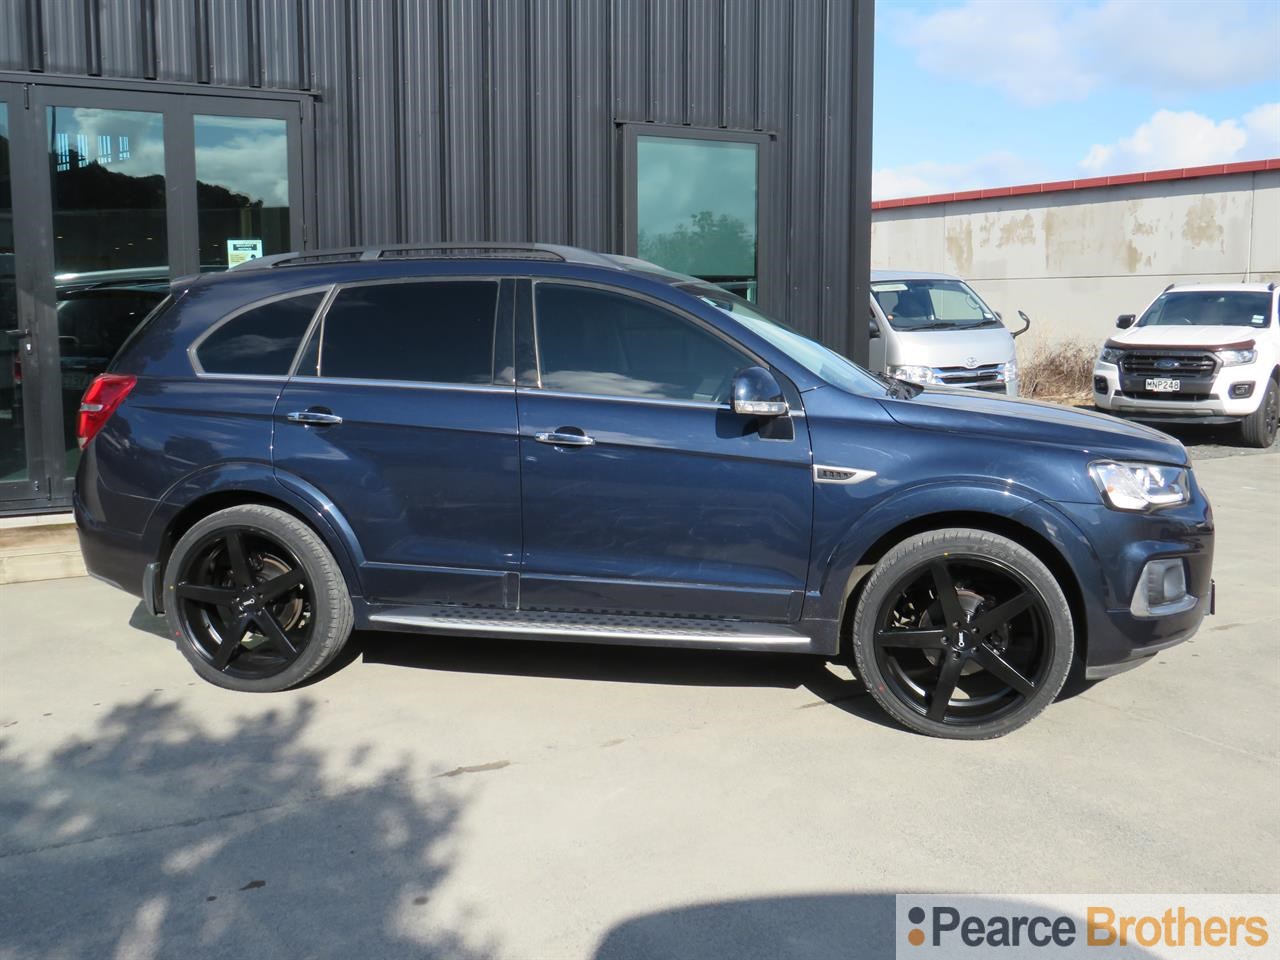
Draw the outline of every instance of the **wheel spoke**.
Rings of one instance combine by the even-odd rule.
[[[243,532],[239,530],[229,530],[226,535],[225,540],[229,563],[237,586],[244,588],[252,586],[253,580],[245,547]]]
[[[175,592],[179,598],[217,606],[229,606],[235,599],[237,591],[232,588],[210,586],[197,584],[184,581],[176,585]]]
[[[304,583],[306,574],[300,569],[294,569],[271,579],[259,585],[259,592],[264,600],[273,600],[282,594]]]
[[[974,654],[975,659],[987,670],[1010,687],[1025,697],[1031,697],[1036,692],[1036,685],[1010,664],[997,651],[986,645],[981,645]]]
[[[248,626],[248,619],[244,617],[237,617],[232,623],[228,624],[224,622],[220,631],[221,642],[214,654],[212,663],[217,669],[222,670],[228,666],[239,648]]]
[[[941,649],[946,633],[941,629],[893,629],[878,631],[875,638],[877,644],[883,647],[892,648]]]
[[[1013,598],[1003,603],[978,617],[972,624],[972,629],[978,636],[980,640],[985,639],[997,630],[1031,607],[1035,602],[1035,597],[1029,592],[1023,591]]]
[[[955,586],[945,560],[940,558],[930,562],[930,568],[934,582],[936,596],[941,606],[947,624],[964,623],[965,615]]]
[[[268,639],[281,653],[291,657],[297,654],[298,648],[287,635],[278,621],[269,611],[260,611],[253,616],[254,621]]]
[[[943,659],[938,675],[938,679],[930,697],[928,713],[929,719],[939,722],[944,721],[948,705],[960,677],[964,662],[960,657],[948,656]]]

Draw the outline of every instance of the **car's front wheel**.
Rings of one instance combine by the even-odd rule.
[[[909,538],[887,552],[870,575],[858,603],[853,621],[852,646],[858,673],[872,695],[890,715],[909,728],[929,735],[960,739],[987,739],[1005,735],[1038,715],[1057,696],[1070,670],[1075,642],[1069,602],[1053,574],[1030,550],[1007,538],[982,530],[953,528],[927,532]]]
[[[1280,418],[1280,388],[1274,378],[1267,381],[1262,400],[1257,410],[1241,421],[1241,436],[1246,445],[1253,447],[1267,449],[1274,443]]]
[[[353,610],[342,574],[331,552],[311,528],[285,511],[263,505],[242,505],[218,511],[194,524],[175,545],[165,569],[164,588],[166,618],[179,648],[200,676],[218,686],[241,691],[274,692],[294,686],[324,667],[338,654],[352,629]]]

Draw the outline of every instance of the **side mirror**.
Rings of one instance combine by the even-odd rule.
[[[1027,314],[1019,309],[1018,314],[1024,325],[1016,331],[1012,331],[1012,336],[1016,338],[1026,332],[1031,327],[1031,321]]]
[[[734,376],[732,383],[732,410],[737,414],[765,417],[776,417],[785,415],[790,412],[781,387],[771,372],[761,366],[753,366],[738,371]]]
[[[881,332],[880,327],[876,318],[872,317],[869,323],[869,339],[879,339],[881,336]]]
[[[1137,315],[1129,314],[1117,316],[1116,327],[1120,329],[1126,329],[1133,326]]]

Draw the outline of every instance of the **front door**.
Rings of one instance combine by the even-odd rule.
[[[536,281],[519,322],[536,334],[536,351],[517,351],[527,357],[518,389],[523,496],[524,559],[520,584],[520,608],[715,617],[784,622],[799,618],[809,556],[812,514],[811,455],[803,416],[792,417],[789,440],[762,437],[758,420],[733,414],[726,402],[734,372],[760,362],[697,320],[650,300],[614,289],[555,281]],[[765,431],[784,438],[788,430]]]
[[[283,483],[303,482],[335,503],[356,536],[363,594],[373,601],[409,603],[454,603],[492,607],[513,606],[520,559],[520,490],[514,387],[494,383],[495,327],[501,326],[509,342],[512,281],[460,278],[350,284],[339,288],[321,321],[317,343],[304,352],[299,369],[286,385],[275,409],[274,466]]]

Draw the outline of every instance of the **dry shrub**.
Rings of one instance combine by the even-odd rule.
[[[1074,340],[1065,340],[1037,344],[1028,361],[1020,364],[1020,390],[1021,396],[1060,401],[1080,402],[1090,399],[1092,394],[1092,374],[1098,350],[1093,345]]]

